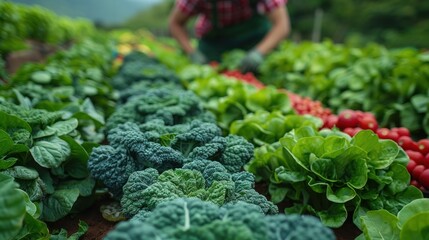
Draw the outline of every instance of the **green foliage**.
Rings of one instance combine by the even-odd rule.
[[[428,199],[417,199],[407,204],[395,215],[394,215],[383,209],[371,211],[368,211],[366,215],[360,217],[363,234],[359,237],[371,240],[374,239],[410,239],[423,240],[427,235],[429,226],[426,220],[429,215],[429,203]]]
[[[232,123],[237,120],[242,120],[249,114],[260,111],[269,111],[267,112],[277,111],[282,114],[288,114],[293,112],[289,99],[287,95],[278,91],[272,85],[259,90],[252,86],[229,78],[218,74],[216,72],[205,67],[193,66],[192,65],[180,71],[179,76],[189,90],[193,91],[200,97],[205,100],[205,107],[216,115],[216,119],[220,127],[226,132],[228,132]]]
[[[146,239],[150,237],[157,237],[161,239],[242,239],[267,240],[296,238],[308,240],[314,239],[316,235],[318,239],[326,240],[335,239],[333,232],[328,228],[324,227],[316,218],[308,216],[286,215],[264,216],[259,207],[255,205],[238,201],[234,203],[230,203],[220,207],[210,202],[206,202],[196,198],[179,198],[161,203],[151,212],[142,211],[132,219],[128,221],[120,223],[117,227],[106,236],[107,240],[119,238],[119,236],[135,240]]]
[[[42,210],[36,215],[34,211],[31,216],[47,221],[56,221],[70,213],[73,207],[76,207],[78,198],[92,195],[95,183],[92,179],[88,179],[90,173],[87,169],[88,153],[72,136],[78,125],[77,119],[71,118],[64,120],[62,118],[64,112],[54,112],[15,105],[8,102],[2,101],[0,113],[2,117],[0,123],[0,141],[4,147],[0,153],[0,173],[13,177],[15,182],[19,183],[19,187],[27,197],[29,202],[36,208]],[[29,224],[43,227],[39,221],[28,216],[25,221]],[[27,229],[32,227],[24,224],[20,227],[23,235]]]
[[[260,146],[273,143],[279,140],[285,133],[303,126],[309,126],[317,129],[321,127],[321,121],[317,118],[309,116],[301,116],[293,114],[289,115],[284,115],[278,111],[269,112],[263,111],[258,111],[254,113],[247,114],[244,119],[232,122],[230,129],[231,134],[242,136],[252,143],[256,146]]]
[[[0,18],[0,25],[2,26],[2,30],[0,34],[0,54],[6,54],[15,51],[27,48],[26,40],[34,40],[40,43],[44,43],[61,44],[81,39],[83,36],[87,36],[96,32],[93,26],[90,22],[83,20],[73,20],[69,18],[56,15],[55,13],[43,8],[35,6],[27,6],[15,4],[5,1],[0,1],[0,12],[2,12],[2,16]]]
[[[356,109],[374,112],[382,127],[408,127],[415,138],[423,138],[429,134],[425,122],[429,119],[427,110],[428,98],[428,85],[426,80],[429,74],[428,54],[411,48],[387,50],[384,46],[372,44],[362,48],[355,48],[327,41],[321,43],[314,43],[306,42],[298,44],[286,42],[281,45],[279,51],[272,53],[261,67],[261,78],[264,83],[287,89],[302,96],[307,96],[313,99],[317,99],[336,112],[346,109]]]
[[[300,213],[310,213],[318,216],[325,225],[332,227],[341,227],[346,220],[349,212],[353,212],[355,220],[364,212],[381,208],[395,214],[405,205],[415,199],[423,197],[421,192],[413,186],[409,186],[410,176],[405,167],[406,162],[402,161],[405,154],[396,143],[390,140],[380,140],[372,131],[366,130],[360,132],[352,138],[338,135],[334,133],[322,136],[311,127],[302,127],[289,132],[276,143],[256,149],[254,159],[248,164],[248,170],[265,181],[269,182],[269,190],[273,200],[277,203],[285,199],[293,202],[293,207],[286,209],[287,212]]]

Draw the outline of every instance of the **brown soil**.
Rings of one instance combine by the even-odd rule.
[[[107,203],[112,200],[106,198],[95,203],[89,208],[86,210],[76,214],[71,214],[60,220],[56,222],[52,223],[48,223],[48,226],[51,231],[58,230],[62,228],[67,230],[69,236],[70,235],[76,232],[78,228],[78,224],[80,220],[86,222],[89,226],[88,230],[85,235],[80,238],[82,240],[100,240],[111,230],[112,230],[117,223],[108,221],[103,218],[100,211],[100,206]]]

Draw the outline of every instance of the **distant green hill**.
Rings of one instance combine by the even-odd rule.
[[[163,0],[86,0],[11,0],[10,2],[20,3],[28,5],[39,5],[52,11],[59,15],[62,15],[72,17],[80,17],[87,18],[95,22],[107,25],[119,24],[128,19],[138,12],[147,8],[157,2],[161,2]]]

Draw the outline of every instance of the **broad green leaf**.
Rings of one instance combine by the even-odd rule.
[[[339,179],[338,173],[335,167],[335,164],[332,159],[315,158],[310,161],[310,163],[311,171],[317,175],[317,176],[325,181],[330,182],[337,182]]]
[[[395,163],[391,165],[389,170],[386,174],[386,175],[391,176],[393,181],[389,184],[388,183],[387,187],[392,194],[396,194],[401,192],[405,190],[409,185],[410,181],[410,174],[406,168],[405,166]]]
[[[17,190],[22,194],[26,207],[26,212],[32,216],[36,218],[38,218],[40,214],[39,208],[32,202],[31,201],[27,193],[24,191],[20,189]]]
[[[83,111],[87,114],[93,119],[95,120],[102,125],[106,124],[105,123],[105,121],[104,116],[99,113],[95,108],[90,98],[86,98],[82,104]]]
[[[2,111],[0,111],[0,129],[4,130],[10,135],[19,129],[23,129],[27,131],[27,132],[31,132],[32,130],[29,124],[25,121],[18,117],[11,115],[8,114]]]
[[[50,237],[50,240],[68,240],[67,235],[67,230],[62,228],[63,229],[53,231]]]
[[[283,187],[280,185],[273,184],[269,184],[269,189],[268,187],[269,193],[271,198],[269,199],[275,204],[277,204],[283,201],[285,198],[289,190],[287,187]]]
[[[395,159],[394,161],[404,166],[406,166],[408,164],[409,160],[409,158],[405,151],[401,148],[399,148],[399,150],[398,154]]]
[[[346,187],[336,188],[335,186],[327,185],[326,194],[327,199],[331,201],[331,202],[340,203],[345,203],[351,200],[356,197],[356,193],[352,188]]]
[[[70,147],[70,155],[64,166],[66,172],[71,176],[75,178],[85,178],[89,175],[89,171],[87,166],[89,157],[89,155],[85,149],[71,137],[66,135],[59,137],[63,140],[67,142],[67,143]]]
[[[297,172],[292,170],[287,169],[283,166],[281,166],[277,168],[276,167],[274,177],[277,183],[282,183],[280,182],[293,183],[301,182],[307,179],[305,174],[301,172]]]
[[[319,217],[324,226],[335,228],[340,227],[343,225],[347,218],[347,212],[346,208],[344,204],[334,203],[326,210],[320,211],[316,213]]]
[[[49,126],[56,131],[56,135],[59,136],[65,135],[71,132],[77,128],[78,124],[78,120],[74,118],[69,119],[64,121],[58,121],[53,124],[54,125]]]
[[[308,176],[309,179],[308,184],[310,187],[314,192],[324,194],[326,191],[326,186],[329,184],[325,182],[323,182],[317,181],[317,180],[310,176]]]
[[[412,217],[421,213],[429,213],[429,200],[428,198],[425,198],[421,199],[417,199],[404,206],[398,213],[398,217],[399,221],[398,225],[400,227],[404,226],[406,222],[412,218]]]
[[[323,150],[324,152],[321,158],[330,158],[328,159],[334,158],[341,154],[344,150],[348,148],[350,145],[349,141],[346,138],[338,136],[330,136],[325,138],[325,141],[323,145]]]
[[[375,240],[389,239],[392,240],[399,240],[400,230],[397,225],[398,224],[398,220],[396,216],[383,209],[379,210],[368,211],[366,215],[361,217],[361,223],[363,234],[365,235],[366,239]]]
[[[371,152],[372,151],[377,150],[379,143],[379,139],[375,133],[373,131],[369,130],[364,130],[360,131],[352,138],[351,143],[356,146],[361,148],[362,149],[367,152]]]
[[[304,126],[295,130],[295,134],[298,139],[306,137],[313,137],[317,136],[317,132],[316,131],[313,127],[308,126]]]
[[[422,122],[422,117],[414,108],[411,104],[412,103],[405,103],[407,104],[403,104],[404,108],[400,113],[400,118],[401,126],[408,128],[411,132],[419,130],[420,126],[416,123]]]
[[[3,171],[3,174],[6,174],[13,177],[13,178],[25,180],[34,180],[38,178],[39,176],[38,172],[36,170],[32,169],[22,166],[15,166],[15,167],[7,169],[8,170]]]
[[[14,182],[13,178],[9,176],[0,173],[0,233],[0,239],[14,239],[23,225],[23,221],[26,213],[24,197],[21,192],[17,188],[18,184]]]
[[[0,147],[1,145],[0,152],[0,159],[9,152],[12,147],[13,147],[14,143],[12,139],[7,132],[4,131],[0,129]]]
[[[32,73],[31,78],[34,82],[42,84],[46,84],[50,82],[51,82],[52,78],[50,73],[46,71],[37,71]]]
[[[55,135],[56,134],[56,130],[49,126],[45,127],[47,128],[36,130],[38,131],[34,131],[33,135],[32,133],[32,138],[35,139],[51,136]]]
[[[0,171],[3,170],[7,169],[13,166],[18,160],[17,158],[9,158],[5,159],[0,159]]]
[[[15,237],[15,239],[21,239],[25,240],[30,239],[47,240],[50,239],[49,228],[48,230],[47,224],[40,220],[34,217],[27,213],[26,212],[24,220],[23,225],[19,232]]]
[[[423,196],[422,192],[420,190],[413,186],[408,186],[405,190],[393,196],[388,196],[388,200],[383,199],[384,209],[385,209],[392,213],[396,214],[406,205],[413,201],[413,200],[422,198]]]
[[[379,143],[380,148],[380,152],[379,159],[371,159],[369,163],[376,169],[382,169],[387,167],[391,165],[394,160],[395,160],[399,152],[399,147],[394,141],[390,140],[380,140]]]
[[[307,170],[309,171],[310,169],[310,155],[313,154],[319,157],[323,155],[323,148],[324,138],[319,136],[314,136],[316,137],[307,137],[299,139],[297,143],[292,150],[293,155],[295,156],[298,164],[299,164]]]
[[[413,216],[405,222],[402,228],[402,230],[400,234],[400,239],[403,240],[427,240],[429,235],[429,212],[423,212],[417,214]]]
[[[83,197],[92,195],[94,188],[95,184],[95,180],[91,178],[85,178],[87,179],[79,180],[70,180],[62,182],[57,185],[57,190],[66,189],[78,189],[80,193],[80,196],[84,196]]]
[[[366,162],[366,152],[360,148],[355,146],[353,146],[345,150],[345,151],[341,154],[333,160],[333,165],[335,169],[338,179],[345,183],[347,183],[355,188],[362,188],[366,184],[368,177],[368,168]]]
[[[53,192],[54,193],[43,200],[43,205],[41,219],[45,221],[52,222],[56,221],[62,218],[68,214],[79,196],[79,189],[64,189]]]
[[[63,140],[57,137],[47,140],[36,141],[30,151],[34,159],[37,163],[43,167],[50,168],[54,168],[60,166],[67,158],[70,154],[70,148],[68,144]]]
[[[78,231],[72,234],[68,239],[69,240],[78,240],[88,231],[89,227],[87,223],[83,221],[80,220],[78,226]]]
[[[418,94],[420,95],[415,95],[411,98],[411,102],[416,110],[417,112],[422,113],[426,113],[428,110],[429,101],[429,97],[422,94]]]

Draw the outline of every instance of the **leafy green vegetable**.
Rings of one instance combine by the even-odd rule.
[[[285,134],[278,142],[256,149],[254,159],[248,164],[247,169],[262,180],[269,181],[271,198],[280,203],[284,199],[292,202],[294,206],[285,210],[292,213],[309,213],[319,216],[324,224],[331,227],[340,227],[347,218],[349,212],[357,213],[359,209],[373,210],[383,208],[395,215],[405,205],[415,199],[423,197],[419,190],[409,185],[410,176],[404,165],[402,152],[396,143],[390,140],[378,139],[375,133],[369,130],[361,131],[352,138],[336,134],[319,133],[309,126],[305,126],[293,130]]]

